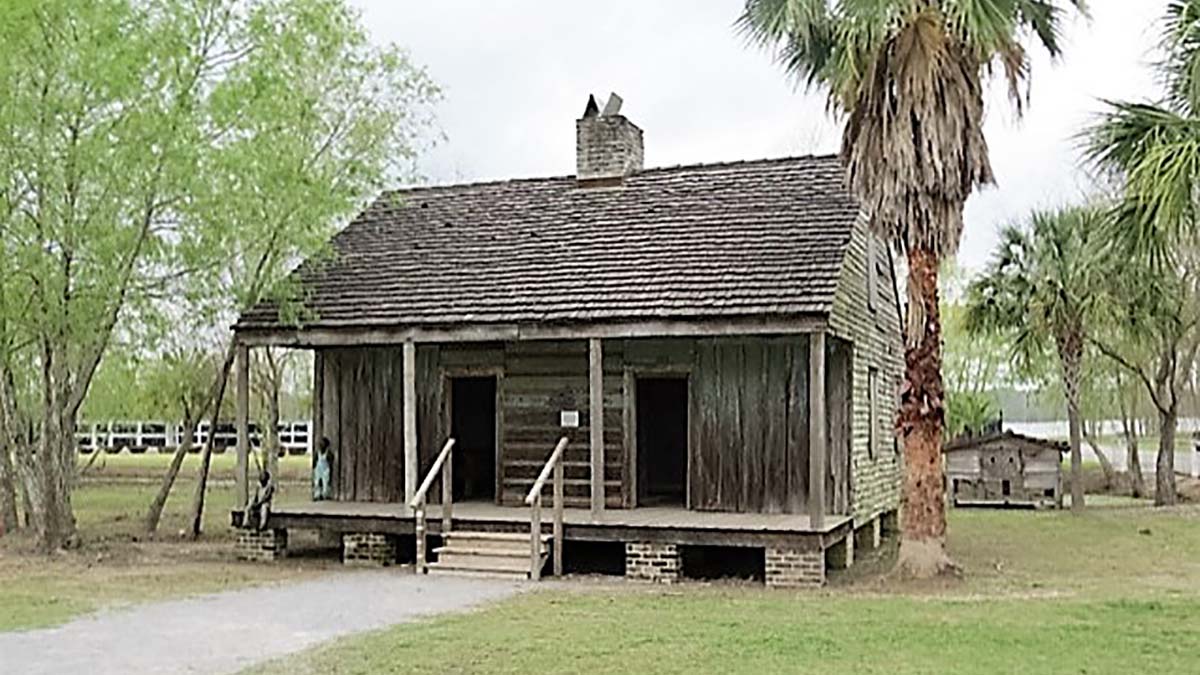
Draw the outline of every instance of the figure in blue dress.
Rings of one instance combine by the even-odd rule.
[[[332,497],[331,478],[331,467],[332,459],[330,449],[330,443],[328,438],[321,438],[319,445],[316,461],[314,466],[312,484],[314,501],[328,500]]]

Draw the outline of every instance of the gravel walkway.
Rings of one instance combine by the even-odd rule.
[[[227,592],[183,600],[148,604],[84,617],[53,629],[0,633],[0,673],[95,675],[134,673],[228,673],[341,636],[379,628],[439,613],[457,611],[512,595],[524,586],[513,581],[413,575],[403,571],[344,571],[312,581]]]

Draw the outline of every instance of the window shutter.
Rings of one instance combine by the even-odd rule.
[[[878,270],[876,244],[876,238],[873,233],[867,232],[866,258],[867,276],[867,305],[868,309],[873,311],[876,309],[878,290],[877,286],[878,282]]]

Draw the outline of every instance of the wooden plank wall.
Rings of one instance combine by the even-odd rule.
[[[705,339],[694,342],[695,359],[690,378],[690,451],[689,502],[697,510],[803,513],[807,497],[808,454],[808,358],[806,342],[783,339]]]
[[[689,503],[694,510],[803,513],[808,497],[808,341],[792,338],[716,338],[712,339],[610,340],[604,342],[605,496],[608,508],[620,508],[631,500],[630,445],[636,440],[625,430],[625,375],[689,374]],[[560,435],[571,439],[565,459],[567,504],[586,507],[589,499],[589,413],[587,341],[581,340],[491,344],[419,345],[417,352],[419,475],[422,479],[447,436],[446,376],[502,372],[498,379],[501,456],[497,479],[500,503],[519,505]],[[335,495],[342,500],[400,502],[403,498],[402,349],[398,347],[322,349],[322,427],[335,454]],[[829,372],[831,460],[830,511],[844,514],[849,507],[849,405],[831,405],[848,397],[849,346],[833,341]],[[561,429],[559,411],[579,410],[579,428]],[[429,500],[439,500],[436,483]],[[835,384],[832,373],[844,374]]]
[[[514,505],[522,503],[535,478],[561,436],[566,435],[570,440],[564,457],[565,501],[570,506],[588,506],[590,497],[589,396],[587,341],[510,342],[505,346],[502,406],[502,462],[499,473],[502,486],[501,503]],[[623,351],[619,340],[603,344],[604,432],[605,456],[605,504],[611,508],[621,507],[624,495],[626,458],[623,429]],[[559,425],[562,410],[578,410],[580,427],[566,430]]]
[[[330,442],[334,457],[334,494],[338,500],[393,502],[404,500],[403,463],[402,354],[400,348],[333,348],[322,350],[323,384],[321,429]]]

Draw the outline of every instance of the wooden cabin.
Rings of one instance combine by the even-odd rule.
[[[313,438],[328,438],[333,453],[334,500],[272,509],[266,533],[245,531],[239,544],[246,557],[273,557],[285,549],[288,528],[314,528],[343,534],[345,560],[412,563],[421,572],[485,570],[538,578],[549,560],[555,572],[588,567],[588,556],[617,555],[629,577],[669,581],[688,573],[689,557],[701,551],[735,554],[771,586],[823,584],[826,564],[850,564],[855,539],[877,545],[881,528],[893,523],[898,503],[899,457],[892,429],[902,364],[899,309],[890,251],[870,234],[833,155],[642,169],[642,131],[621,114],[615,94],[602,114],[592,99],[576,124],[577,175],[409,189],[386,193],[332,240],[333,258],[298,268],[308,320],[288,325],[271,303],[254,307],[237,322],[239,427],[246,429],[247,352],[266,344],[314,351]],[[238,495],[248,495],[243,472]]]
[[[947,483],[951,502],[956,506],[1026,506],[1038,508],[1062,506],[1062,479],[1061,474],[1062,454],[1068,451],[1067,443],[1026,436],[1009,431],[998,431],[978,436],[963,436],[945,445]]]

